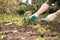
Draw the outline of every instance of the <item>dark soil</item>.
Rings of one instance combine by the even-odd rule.
[[[4,24],[0,24],[0,31],[4,32],[3,33],[2,37],[1,35],[1,40],[35,40],[36,38],[32,36],[34,35],[39,36],[39,34],[36,30],[31,28],[32,27],[26,26],[19,27],[14,24],[8,25],[4,25],[5,23]]]
[[[10,25],[3,25],[7,23],[0,24],[0,32],[3,32],[3,35],[0,37],[1,40],[36,40],[36,37],[33,36],[42,36],[43,37],[43,35],[41,35],[39,32],[37,32],[37,30],[30,27],[30,26],[27,25],[27,26],[24,26],[24,25],[22,26],[21,27],[17,26],[15,24],[10,24]],[[44,24],[41,24],[42,27],[44,27],[45,25],[50,25],[50,27],[48,29],[50,29],[53,33],[55,30],[56,32],[60,33],[60,23],[58,23],[56,21],[57,25],[54,26],[54,25],[51,25],[51,23],[44,23]],[[56,35],[53,34],[51,33],[47,33],[48,36],[52,36],[52,37],[58,36],[60,38],[59,36],[60,36],[59,34],[56,34]],[[59,35],[59,36],[58,35]]]
[[[57,31],[55,32],[60,32],[60,22],[54,21],[48,23],[46,22],[41,23],[41,26],[44,27],[47,25],[48,25],[50,26],[46,29],[50,29],[52,32]]]

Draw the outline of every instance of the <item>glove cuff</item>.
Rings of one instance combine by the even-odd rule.
[[[32,15],[36,15],[34,16],[38,17],[38,14],[36,13]]]

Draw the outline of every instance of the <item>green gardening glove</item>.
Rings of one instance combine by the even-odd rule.
[[[30,22],[31,21],[35,21],[37,19],[38,15],[34,14],[33,15],[29,17]]]

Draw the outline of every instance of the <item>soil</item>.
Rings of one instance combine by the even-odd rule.
[[[32,36],[33,35],[39,36],[39,34],[36,30],[31,28],[32,27],[26,26],[19,27],[14,24],[8,25],[4,25],[5,23],[4,24],[0,24],[0,31],[4,32],[3,33],[2,37],[1,35],[1,40],[33,40],[37,39]]]
[[[16,26],[14,23],[9,25],[5,25],[6,23],[0,24],[0,32],[3,32],[3,35],[0,37],[0,40],[36,40],[36,36],[40,36],[43,37],[43,35],[41,35],[39,32],[38,33],[36,29],[31,28],[30,26],[27,25],[27,26],[25,26],[23,25],[23,26]],[[50,27],[48,29],[50,29],[53,32],[55,31],[57,32],[60,33],[60,23],[57,23],[56,21],[57,25],[54,28],[53,25],[50,25]],[[48,36],[56,37],[56,36],[60,38],[60,37],[59,37],[60,35],[59,34],[54,35],[55,34],[49,33],[49,35],[47,34]],[[47,25],[47,23],[41,24],[42,27],[44,27],[45,25]],[[51,38],[50,40],[52,40]],[[49,24],[48,24],[49,25]],[[59,35],[59,36],[58,36]],[[35,36],[35,37],[34,37]],[[49,39],[48,40],[49,40]]]

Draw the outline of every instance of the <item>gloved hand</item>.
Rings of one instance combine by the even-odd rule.
[[[29,18],[30,21],[35,21],[36,20],[38,16],[36,12],[35,14],[31,15]]]
[[[54,14],[50,14],[45,18],[40,21],[45,21],[49,22],[54,20],[54,19],[58,16]]]

